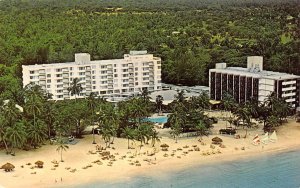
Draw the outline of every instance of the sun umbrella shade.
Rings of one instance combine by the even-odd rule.
[[[223,140],[222,139],[218,137],[215,137],[211,140],[214,142],[222,142]]]
[[[103,151],[105,152],[101,152],[100,155],[103,156],[109,156],[110,154],[110,152],[108,151]]]
[[[166,144],[162,144],[160,147],[166,148],[164,147],[168,147],[170,146]]]
[[[35,164],[38,168],[43,168],[43,166],[44,162],[42,161],[36,161]]]
[[[2,165],[1,169],[3,169],[7,172],[11,171],[16,167],[10,163],[5,163],[7,164]]]

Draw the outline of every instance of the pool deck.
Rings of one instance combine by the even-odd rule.
[[[158,113],[155,113],[150,117],[155,118],[162,117],[166,117],[171,113],[163,113],[163,115],[158,115]]]

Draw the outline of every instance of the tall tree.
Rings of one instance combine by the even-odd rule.
[[[83,89],[80,83],[80,80],[78,78],[74,78],[72,82],[70,88],[69,86],[68,90],[70,94],[75,96],[75,100],[76,100],[76,96],[79,96]]]

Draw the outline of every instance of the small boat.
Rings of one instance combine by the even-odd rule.
[[[269,136],[268,131],[263,137],[261,140],[263,144],[268,144],[269,138]]]
[[[277,135],[275,130],[270,136],[269,139],[270,142],[274,142],[273,143],[277,141]]]
[[[257,133],[256,135],[253,139],[252,144],[256,146],[260,144],[260,139]]]

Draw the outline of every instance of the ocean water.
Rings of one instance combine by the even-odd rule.
[[[275,154],[268,154],[267,156],[245,159],[237,161],[217,163],[212,165],[201,165],[186,169],[178,171],[169,172],[162,175],[150,176],[142,176],[142,175],[134,177],[129,181],[109,182],[99,182],[87,185],[76,186],[79,188],[83,187],[88,188],[104,187],[107,188],[170,188],[215,188],[300,188],[300,150],[296,151],[291,151]]]

